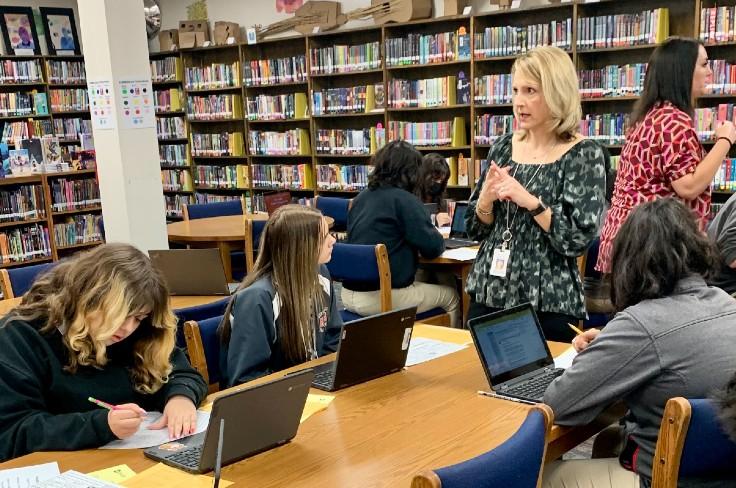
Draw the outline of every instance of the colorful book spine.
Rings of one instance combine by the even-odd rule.
[[[267,165],[255,164],[252,167],[253,175],[252,180],[254,188],[265,189],[281,189],[304,190],[310,190],[314,189],[314,180],[311,164],[299,164],[295,165],[281,164],[271,164]]]
[[[176,57],[167,57],[167,58],[156,60],[151,60],[150,63],[152,79],[153,83],[181,81],[182,77],[182,67],[180,59]]]
[[[19,92],[13,93],[0,93],[0,117],[27,116],[33,115],[36,113],[34,104],[35,98],[35,92],[27,92],[25,93]]]
[[[95,179],[88,178],[82,179],[76,179],[56,178],[50,182],[53,211],[75,210],[95,206],[101,205],[98,185]]]
[[[21,121],[0,123],[0,127],[2,127],[2,134],[0,142],[7,143],[11,143],[17,139],[27,139],[33,137],[41,137],[45,135],[53,134],[53,127],[50,120],[32,120],[30,121]]]
[[[595,98],[637,96],[643,91],[643,85],[647,67],[647,63],[636,63],[638,64],[616,65],[606,66],[600,69],[578,71],[578,75],[581,98]]]
[[[310,51],[311,71],[312,74],[324,74],[356,72],[377,69],[381,69],[381,61],[380,42],[376,41],[363,44],[355,45],[337,45],[320,48],[315,48]]]
[[[161,170],[162,186],[165,191],[193,191],[191,176],[188,170],[182,169],[166,169]]]
[[[43,82],[43,71],[40,59],[24,60],[19,60],[5,59],[0,62],[0,84],[27,83],[38,83]]]
[[[48,228],[44,225],[40,224],[31,225],[0,232],[0,264],[17,263],[37,259],[51,257],[52,254]]]
[[[242,97],[238,94],[214,94],[206,96],[187,96],[187,115],[190,120],[231,120],[243,118],[242,105]]]
[[[166,216],[168,217],[181,218],[183,215],[183,206],[192,204],[194,201],[191,195],[172,194],[164,195]]]
[[[52,60],[47,60],[49,83],[68,84],[86,84],[86,75],[84,61]]]
[[[321,190],[346,191],[360,191],[368,186],[368,176],[372,170],[372,166],[365,165],[331,164],[317,165],[317,188]]]
[[[249,120],[281,120],[300,119],[307,118],[306,93],[290,93],[292,94],[272,95],[261,95],[246,98],[247,116]]]
[[[98,214],[82,214],[80,215],[67,216],[63,222],[55,222],[54,227],[54,239],[57,247],[66,247],[86,243],[99,242],[103,241],[102,216]]]
[[[61,139],[72,139],[70,140],[80,139],[80,134],[92,134],[92,128],[91,121],[87,119],[68,117],[63,118],[58,118],[53,120],[53,133]]]
[[[43,188],[41,185],[25,185],[10,189],[3,189],[0,193],[0,222],[16,222],[20,221],[45,218],[46,214],[45,209],[45,203]]]
[[[386,39],[385,44],[385,55],[387,62],[387,66],[418,65],[457,61],[470,59],[469,45],[466,30],[462,28],[454,32],[446,32],[434,34],[409,34],[405,37]],[[464,39],[462,43],[457,42],[460,38]]]
[[[715,174],[714,179],[711,185],[712,190],[724,192],[736,192],[736,158],[726,158],[722,163],[719,171]]]
[[[184,119],[181,117],[169,117],[165,118],[156,118],[157,134],[158,138],[163,140],[168,139],[181,139],[186,138],[186,125]]]
[[[244,165],[230,166],[218,166],[198,165],[196,168],[196,183],[197,189],[243,189],[249,187],[248,167]]]
[[[713,94],[736,94],[736,64],[723,60],[714,59],[709,61],[711,69],[713,73],[712,83],[708,85],[709,92]]]
[[[732,42],[736,40],[736,7],[731,6],[719,6],[707,8],[702,8],[700,14],[700,31],[699,38],[707,44],[711,44]]]
[[[243,136],[242,132],[235,132],[231,133],[195,133],[191,135],[192,156],[216,157],[221,156],[244,156],[244,151]]]
[[[485,145],[494,143],[499,137],[512,132],[517,129],[517,124],[513,115],[497,115],[485,114],[481,116],[476,116],[475,125],[475,135],[474,140],[476,144],[481,144]]]
[[[510,104],[512,100],[512,79],[510,74],[497,74],[495,75],[487,75],[480,77],[476,77],[474,81],[474,101],[478,104],[494,105],[505,104]]]
[[[577,47],[582,50],[593,49],[598,49],[636,45],[645,45],[661,43],[669,36],[669,8],[657,8],[638,13],[628,14],[607,15],[591,17],[580,17],[577,21]]]
[[[316,154],[339,155],[359,155],[371,153],[371,128],[365,128],[363,129],[318,129],[316,135]]]
[[[49,92],[49,97],[52,111],[58,113],[73,111],[85,111],[89,110],[89,106],[88,93],[86,89],[51,89]]]
[[[695,129],[701,141],[707,141],[712,140],[715,136],[715,129],[720,122],[727,120],[732,121],[736,120],[735,105],[732,103],[723,103],[715,107],[695,108],[694,121]]]
[[[239,87],[238,73],[240,72],[239,63],[238,61],[231,63],[212,63],[211,65],[202,67],[187,67],[185,70],[185,88],[188,90],[201,90],[222,88],[235,87]]]
[[[446,76],[446,77],[427,79],[413,80],[393,79],[388,82],[388,107],[393,108],[426,107],[451,106],[457,103],[457,76]]]
[[[297,83],[307,82],[307,61],[305,55],[299,55],[290,57],[271,59],[260,59],[245,61],[243,67],[243,80],[246,86],[258,86],[278,84]]]
[[[188,145],[184,144],[176,144],[174,145],[160,145],[159,148],[160,165],[163,167],[169,166],[184,167],[189,166],[188,153]]]
[[[631,118],[629,113],[607,113],[605,114],[586,114],[580,122],[580,132],[584,137],[595,140],[603,144],[615,145],[624,143],[626,134],[631,125]]]
[[[479,59],[516,55],[522,54],[536,47],[545,46],[554,46],[566,50],[570,50],[572,46],[572,18],[554,20],[549,23],[526,25],[487,27],[482,31],[474,33],[474,58]]]
[[[309,134],[306,129],[293,129],[282,132],[274,131],[249,131],[249,148],[252,155],[310,155]]]
[[[395,121],[389,121],[388,125],[389,133],[389,140],[402,139],[416,146],[443,146],[458,145],[453,143],[453,121],[423,122]]]
[[[169,88],[171,89],[154,90],[154,103],[156,112],[163,112],[182,111],[182,98],[180,90],[177,88]]]

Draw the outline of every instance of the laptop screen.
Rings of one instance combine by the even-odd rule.
[[[451,224],[451,237],[467,237],[465,222],[465,215],[467,207],[467,203],[462,202],[457,202],[455,206],[452,223]]]
[[[528,304],[476,319],[470,325],[477,349],[492,384],[499,384],[550,364],[553,362],[545,341],[543,333],[531,306]]]

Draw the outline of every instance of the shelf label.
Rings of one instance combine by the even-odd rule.
[[[465,6],[463,10],[463,15],[465,15],[466,16],[471,14],[472,10],[472,6]]]

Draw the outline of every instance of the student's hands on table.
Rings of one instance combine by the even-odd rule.
[[[181,395],[174,395],[167,402],[164,409],[163,414],[159,420],[149,426],[149,429],[155,430],[168,426],[169,436],[173,439],[193,434],[196,430],[197,420],[196,406],[188,397]]]
[[[595,339],[599,334],[601,330],[593,328],[585,330],[582,334],[575,337],[572,343],[575,350],[579,353],[586,349]]]
[[[146,414],[146,411],[134,403],[117,405],[112,409],[108,411],[108,425],[115,436],[119,439],[124,439],[131,436],[136,433],[142,421]]]

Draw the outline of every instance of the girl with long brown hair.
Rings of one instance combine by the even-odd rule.
[[[336,298],[325,263],[329,262],[335,240],[329,233],[327,224],[320,211],[300,205],[288,205],[278,208],[269,219],[261,236],[258,256],[253,270],[242,283],[231,300],[220,327],[222,386],[229,387],[307,361],[336,350],[342,323],[337,307]]]

